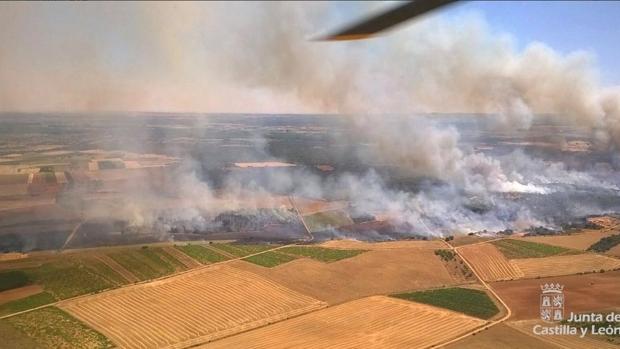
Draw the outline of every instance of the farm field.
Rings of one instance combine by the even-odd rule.
[[[308,228],[311,232],[317,232],[326,230],[332,228],[336,228],[347,225],[353,224],[353,222],[346,212],[339,210],[335,210],[331,211],[325,211],[312,214],[304,216],[304,220]]]
[[[187,269],[183,264],[166,252],[160,247],[149,247],[145,246],[141,248],[122,249],[114,252],[106,253],[106,255],[132,274],[136,276],[139,280],[147,280],[167,275],[179,271]]]
[[[518,320],[539,318],[540,286],[546,283],[558,283],[565,286],[564,291],[566,302],[565,312],[586,312],[617,308],[620,297],[620,270],[611,272],[564,276],[535,279],[526,279],[511,281],[494,282],[490,285],[508,305],[512,311],[511,319]]]
[[[150,246],[145,248],[131,247],[78,251],[67,253],[51,253],[47,252],[35,253],[25,258],[0,262],[0,276],[14,275],[2,283],[3,287],[14,287],[0,292],[0,315],[5,315],[43,305],[56,301],[94,292],[115,288],[131,283],[167,275],[188,269],[186,264],[190,258],[180,252],[175,256],[173,246]],[[21,281],[17,285],[12,282]]]
[[[390,295],[393,297],[426,304],[451,310],[482,319],[489,319],[498,314],[500,310],[486,292],[479,290],[455,287],[453,288],[445,288],[423,291],[396,294]]]
[[[41,347],[32,339],[15,328],[9,323],[5,320],[0,320],[0,338],[2,338],[2,347],[5,348],[33,349],[37,349]]]
[[[0,304],[19,299],[24,298],[36,294],[41,293],[43,290],[41,286],[37,285],[27,285],[29,286],[24,286],[0,292]]]
[[[165,279],[62,302],[59,306],[107,336],[117,345],[124,348],[136,348],[183,347],[202,343],[278,321],[324,307],[325,303],[283,287],[255,274],[225,265],[216,265],[211,267],[197,270]]]
[[[603,238],[588,248],[588,250],[597,252],[602,253],[606,252],[620,245],[620,234],[615,234]]]
[[[381,296],[374,296],[349,302],[308,314],[272,325],[207,344],[200,347],[206,349],[247,347],[248,343],[252,343],[252,348],[357,348],[424,348],[437,344],[482,325],[485,321],[427,305]]]
[[[12,271],[0,272],[0,292],[24,286],[30,283],[28,275],[22,271],[14,270]]]
[[[26,297],[6,302],[7,303],[0,304],[0,316],[6,315],[30,309],[38,307],[44,305],[52,303],[57,300],[50,293],[46,292],[41,292]]]
[[[271,268],[291,261],[296,259],[297,257],[275,251],[269,251],[259,254],[244,258],[243,260],[249,262],[265,267]]]
[[[234,257],[244,257],[249,255],[259,253],[271,249],[278,247],[278,245],[260,244],[253,245],[237,244],[225,244],[217,243],[209,245],[209,246],[215,249],[223,252]]]
[[[256,273],[267,278],[299,292],[329,303],[334,304],[372,295],[402,292],[419,289],[439,287],[461,283],[461,279],[455,280],[447,270],[441,259],[434,255],[433,249],[404,248],[402,249],[372,250],[347,259],[326,263],[307,258],[300,258],[271,269],[265,268],[243,261],[232,261],[230,265]]]
[[[42,305],[50,303],[56,300],[64,299],[87,293],[99,291],[118,286],[114,281],[121,277],[115,272],[93,258],[86,257],[79,255],[65,255],[32,260],[39,266],[18,270],[27,276],[30,284],[39,285],[43,292],[25,297],[20,299],[16,299],[0,305],[0,316]],[[27,263],[29,260],[20,260],[20,263]]]
[[[521,241],[524,241],[540,243],[572,249],[581,250],[585,250],[602,238],[612,235],[617,234],[618,230],[604,230],[585,230],[582,232],[564,235],[542,236],[525,237],[517,238]]]
[[[97,349],[110,348],[114,346],[106,337],[85,325],[65,312],[55,307],[47,307],[26,313],[14,316],[3,320],[26,336],[31,338],[37,345],[37,347],[54,349],[59,348],[87,348]]]
[[[452,246],[455,247],[478,243],[490,240],[495,238],[488,236],[467,235],[464,235],[460,236],[455,236],[453,240],[447,242]]]
[[[445,249],[446,245],[440,240],[409,240],[399,241],[377,242],[366,242],[355,240],[331,240],[318,245],[321,246],[330,248],[347,249],[374,250],[410,249],[412,248],[427,249]]]
[[[302,257],[308,257],[323,262],[334,262],[340,260],[354,257],[367,251],[363,250],[341,249],[305,246],[292,246],[286,247],[277,250],[284,253]]]
[[[584,254],[540,258],[518,259],[509,261],[520,270],[525,278],[530,278],[563,275],[568,275],[582,273],[598,272],[602,270],[608,271],[620,268],[620,260],[618,259],[591,253]]]
[[[217,252],[210,248],[205,246],[193,244],[188,244],[186,245],[176,245],[175,248],[179,250],[193,259],[203,264],[208,264],[215,263],[223,261],[230,259],[230,257]]]
[[[536,336],[541,340],[554,346],[559,348],[578,349],[617,349],[618,346],[607,342],[603,339],[597,339],[587,336],[583,338],[579,338],[579,336],[565,335],[552,335],[548,336]],[[507,325],[525,334],[531,334],[533,326],[537,324],[545,324],[539,320],[522,320],[520,321],[516,321],[508,322]]]
[[[618,245],[608,250],[606,254],[610,255],[611,256],[620,257],[620,245]]]
[[[185,268],[189,269],[200,266],[201,264],[187,255],[182,252],[178,249],[173,246],[166,246],[162,248],[164,249],[163,250],[170,255],[180,262]]]
[[[469,245],[458,248],[458,251],[465,257],[484,281],[492,281],[517,279],[523,276],[520,270],[516,267],[493,245],[489,243],[482,243],[484,244]]]
[[[445,349],[495,349],[499,348],[506,349],[521,349],[525,348],[540,349],[557,349],[561,348],[542,341],[528,334],[525,334],[502,323],[503,324],[496,325],[473,336],[468,337],[446,346]]]
[[[556,246],[528,241],[509,239],[500,239],[492,242],[506,258],[510,259],[531,258],[536,258],[579,253],[578,251]]]
[[[95,253],[93,258],[95,258],[106,266],[111,269],[123,278],[123,281],[131,283],[140,281],[140,279],[120,264],[111,258],[107,255],[103,253]],[[123,283],[121,280],[119,283]]]
[[[346,208],[348,202],[342,201],[329,201],[316,199],[312,199],[300,197],[293,197],[292,199],[296,207],[299,211],[301,215],[309,215],[320,212],[333,210],[342,209]]]

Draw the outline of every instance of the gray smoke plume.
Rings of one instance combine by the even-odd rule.
[[[0,109],[5,110],[81,111],[138,110],[218,112],[300,112],[339,113],[351,116],[351,133],[363,135],[371,146],[360,149],[359,157],[375,164],[394,166],[405,176],[438,178],[442,185],[412,193],[389,188],[377,174],[351,175],[326,181],[308,173],[272,174],[266,188],[245,184],[231,176],[222,189],[235,199],[221,200],[191,165],[177,181],[177,192],[183,199],[169,215],[200,225],[219,212],[258,205],[260,198],[255,200],[243,193],[273,191],[319,198],[336,193],[365,210],[386,214],[428,235],[436,231],[495,229],[544,223],[540,216],[513,202],[497,198],[500,193],[551,194],[555,184],[576,185],[596,182],[596,175],[568,169],[562,164],[545,164],[519,153],[503,159],[461,147],[458,128],[441,128],[417,118],[387,116],[417,112],[461,112],[480,113],[502,131],[528,130],[541,114],[556,114],[571,125],[588,129],[598,148],[613,151],[620,146],[620,89],[602,87],[589,54],[580,52],[562,55],[542,43],[532,43],[523,50],[516,50],[508,35],[492,33],[481,17],[444,18],[433,14],[381,39],[349,43],[320,43],[306,40],[320,31],[349,19],[328,3],[222,3],[52,3],[46,4],[0,3]],[[131,199],[124,212],[135,225],[155,225],[160,195],[154,188],[144,188],[143,193]],[[467,209],[473,197],[492,208],[481,213]],[[359,4],[358,12],[382,6],[377,4]],[[612,180],[605,188],[617,188]]]
[[[0,105],[3,110],[84,111],[111,110],[290,112],[325,112],[377,114],[388,112],[467,112],[490,113],[500,128],[528,128],[539,113],[555,113],[576,125],[589,128],[603,146],[617,146],[620,141],[620,91],[616,88],[606,88],[599,83],[596,69],[588,53],[578,52],[562,55],[541,43],[532,43],[523,50],[516,50],[508,35],[492,33],[482,18],[474,16],[452,18],[430,15],[380,39],[349,43],[325,43],[308,41],[318,32],[350,20],[349,16],[383,6],[377,3],[348,5],[348,16],[330,3],[216,3],[52,3],[48,4],[6,3],[0,5],[0,41],[4,48],[0,54]]]

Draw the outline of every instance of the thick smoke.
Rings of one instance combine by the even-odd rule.
[[[509,201],[497,199],[497,193],[550,194],[558,180],[574,185],[594,182],[593,175],[569,170],[561,164],[543,164],[520,153],[510,155],[515,162],[462,148],[457,128],[441,128],[416,118],[387,116],[417,112],[461,112],[482,113],[502,131],[528,130],[540,114],[556,114],[574,126],[586,128],[595,137],[597,147],[613,151],[620,146],[620,90],[602,87],[589,54],[581,52],[562,55],[542,43],[532,43],[523,50],[516,50],[509,36],[492,33],[480,16],[446,18],[433,14],[381,39],[349,43],[329,43],[308,41],[312,36],[349,18],[327,3],[244,3],[154,3],[108,4],[104,3],[56,4],[2,4],[0,40],[4,48],[0,53],[0,107],[4,110],[139,110],[216,112],[306,112],[339,113],[351,116],[352,133],[363,135],[372,145],[361,149],[358,156],[373,163],[397,167],[404,176],[437,178],[442,184],[413,194],[388,188],[380,176],[372,172],[362,176],[346,176],[326,181],[307,173],[273,174],[267,188],[243,184],[231,177],[221,190],[236,199],[224,200],[191,168],[186,176],[178,178],[177,191],[185,201],[169,214],[179,220],[209,225],[207,216],[260,203],[243,193],[272,190],[319,198],[336,192],[365,211],[382,212],[425,233],[456,230],[501,229],[545,223],[538,216]],[[127,205],[132,224],[153,225],[162,220],[150,203],[158,201],[146,194]],[[466,209],[473,198],[492,208],[481,213]],[[378,4],[360,4],[357,13]]]
[[[528,128],[539,113],[555,113],[576,124],[589,128],[603,146],[617,146],[620,141],[620,91],[601,86],[590,55],[580,52],[562,55],[541,43],[532,43],[521,51],[515,49],[508,35],[492,33],[482,18],[474,16],[443,17],[434,13],[380,39],[349,43],[311,42],[308,38],[350,20],[350,16],[367,12],[368,8],[386,7],[375,3],[347,5],[347,15],[334,3],[274,3],[140,3],[118,4],[94,3],[66,3],[44,4],[8,3],[0,5],[0,40],[4,48],[0,54],[0,101],[2,110],[131,110],[223,112],[231,111],[372,113],[401,112],[468,112],[491,113],[498,126],[506,128]]]

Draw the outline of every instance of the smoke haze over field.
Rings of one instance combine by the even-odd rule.
[[[210,112],[307,112],[372,113],[425,111],[429,112],[472,112],[495,113],[498,126],[510,128],[528,128],[535,113],[555,113],[593,130],[601,142],[618,144],[620,137],[620,91],[599,85],[596,68],[587,52],[562,55],[541,43],[532,43],[522,51],[515,50],[509,35],[491,33],[483,18],[476,16],[448,18],[431,15],[381,39],[349,43],[327,43],[307,41],[309,37],[345,21],[353,15],[382,5],[361,3],[356,10],[344,15],[335,5],[326,3],[51,3],[47,4],[5,3],[0,6],[0,42],[4,48],[0,54],[0,107],[4,110],[70,111],[133,110]]]
[[[326,179],[304,170],[270,173],[262,182],[229,176],[218,189],[238,198],[246,188],[318,198],[333,196],[348,200],[360,211],[386,214],[413,231],[430,234],[488,229],[525,228],[532,225],[555,223],[538,206],[508,200],[502,195],[550,196],[565,214],[591,214],[602,208],[561,201],[566,188],[618,192],[618,158],[614,154],[620,147],[620,88],[600,85],[594,60],[588,52],[561,54],[542,43],[533,42],[519,51],[508,34],[492,32],[484,18],[476,15],[445,17],[432,14],[380,39],[347,43],[314,42],[307,39],[384,5],[373,3],[351,4],[352,13],[345,13],[329,2],[206,3],[1,3],[0,8],[0,105],[2,111],[80,112],[129,111],[284,113],[336,113],[348,116],[348,124],[357,159],[371,167],[366,172],[341,174]],[[488,130],[508,135],[533,132],[542,114],[555,114],[567,125],[582,132],[604,159],[591,168],[572,168],[560,160],[540,159],[520,151],[497,153],[480,151],[464,141],[462,128],[410,115],[414,113],[479,113],[490,126]],[[128,188],[139,193],[118,214],[136,226],[162,224],[169,228],[181,220],[206,229],[211,222],[204,217],[240,207],[221,205],[208,178],[200,170],[214,160],[200,154],[182,154],[185,161],[173,189],[185,202],[163,214],[152,204],[163,198],[154,186]],[[389,166],[399,177],[434,180],[415,191],[395,189],[385,175],[372,169],[373,165]],[[287,160],[267,150],[268,135],[256,132],[251,152],[265,158]],[[566,143],[565,134],[544,140],[557,146]],[[210,121],[197,120],[190,128],[200,129]],[[131,132],[149,132],[136,127]]]

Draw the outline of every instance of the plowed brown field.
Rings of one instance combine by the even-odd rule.
[[[484,281],[492,281],[517,279],[523,276],[523,273],[516,267],[493,245],[489,243],[481,243],[483,244],[467,245],[462,247],[458,247],[458,250],[463,256],[473,267]]]
[[[533,258],[510,260],[511,263],[523,272],[525,278],[530,278],[564,275],[592,272],[597,272],[601,270],[612,270],[620,268],[620,260],[613,258],[591,253],[585,253],[587,254],[560,256],[556,256],[540,258]]]
[[[424,348],[441,343],[458,335],[483,325],[485,321],[430,306],[382,296],[375,296],[346,303],[255,330],[207,344],[200,347],[209,349],[224,348],[338,348]]]
[[[278,285],[250,272],[244,271],[225,265],[217,265],[208,268],[197,270],[169,278],[63,302],[59,306],[110,338],[117,346],[124,348],[179,348],[202,343],[268,324],[324,307],[326,304]]]
[[[330,263],[325,263],[306,258],[301,258],[273,268],[266,268],[242,261],[232,261],[231,265],[259,274],[294,290],[321,300],[334,304],[374,295],[437,287],[462,283],[461,279],[455,280],[447,270],[444,264],[439,257],[434,255],[434,249],[404,248],[400,249],[373,250],[360,254],[354,257]]]
[[[470,336],[449,345],[444,348],[449,349],[521,349],[525,348],[538,349],[559,349],[560,347],[542,341],[527,334],[525,334],[504,324],[500,324],[478,333],[474,336]]]
[[[608,251],[607,250],[607,254],[612,256],[619,257],[620,257],[620,245],[618,245],[612,248]]]
[[[578,335],[545,335],[545,336],[533,334],[533,327],[537,324],[546,324],[539,320],[523,320],[521,321],[507,322],[507,325],[525,334],[531,335],[545,342],[556,346],[560,348],[579,349],[617,349],[619,346],[608,343],[603,339],[601,340],[592,338],[587,336],[581,339]]]
[[[0,292],[0,304],[1,304],[18,299],[24,298],[29,296],[43,292],[43,288],[39,285],[29,285],[23,287],[15,288]]]
[[[565,308],[565,313],[574,312],[593,312],[617,308],[620,297],[620,270],[611,272],[552,277],[537,279],[526,279],[493,283],[492,287],[507,304],[512,311],[512,319],[517,320],[539,318],[540,286],[546,283],[558,283],[564,286],[564,292],[566,301]]]

